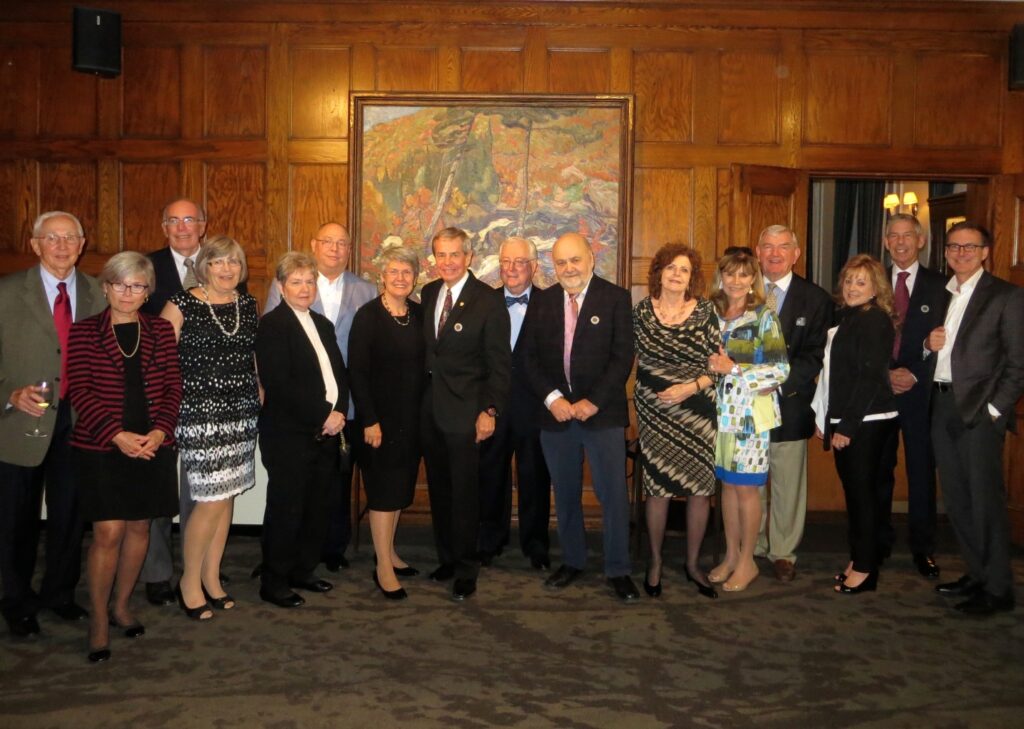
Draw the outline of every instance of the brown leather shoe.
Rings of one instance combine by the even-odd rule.
[[[796,572],[794,563],[784,559],[774,560],[773,565],[777,579],[784,582],[790,582],[794,580]]]

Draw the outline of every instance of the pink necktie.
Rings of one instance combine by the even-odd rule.
[[[441,333],[453,307],[453,302],[450,288],[446,288],[447,292],[439,320],[437,331],[437,337]]]
[[[58,286],[58,294],[55,300],[53,313],[55,326],[60,346],[61,359],[60,384],[60,399],[65,399],[67,391],[67,347],[69,334],[72,322],[72,313],[69,296],[67,290],[66,283],[60,282]]]
[[[563,365],[566,382],[571,390],[571,381],[570,377],[572,345],[579,312],[577,300],[578,294],[568,294],[568,303],[566,307],[564,329]]]
[[[894,304],[897,316],[897,326],[892,355],[893,359],[897,359],[899,354],[901,339],[901,329],[906,317],[909,306],[910,293],[906,282],[910,272],[902,271],[897,273],[897,281],[894,292]]]

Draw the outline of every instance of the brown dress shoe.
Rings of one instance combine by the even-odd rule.
[[[794,580],[796,572],[794,563],[784,559],[774,560],[773,565],[777,579],[784,582],[790,582]]]

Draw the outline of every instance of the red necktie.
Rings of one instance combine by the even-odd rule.
[[[894,304],[897,317],[897,327],[895,336],[892,356],[894,360],[898,358],[901,341],[901,331],[909,306],[910,293],[907,284],[907,280],[910,274],[906,271],[902,271],[897,273],[897,282],[894,291]]]
[[[452,310],[453,306],[452,294],[450,288],[446,288],[447,291],[442,310],[439,320],[437,330],[437,337],[443,329],[446,322]]]
[[[55,326],[60,346],[61,361],[60,382],[60,400],[65,399],[67,392],[67,347],[69,334],[72,322],[72,314],[70,298],[67,292],[67,284],[61,281],[58,285],[58,294],[55,300],[53,312]]]

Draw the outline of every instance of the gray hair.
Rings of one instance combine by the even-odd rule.
[[[299,270],[311,270],[315,276],[319,274],[316,261],[314,257],[307,253],[299,251],[290,251],[282,256],[277,265],[275,273],[275,278],[279,283],[284,284],[292,273]]]
[[[890,217],[885,226],[884,232],[886,236],[890,233],[892,226],[897,222],[904,221],[912,224],[917,236],[921,237],[924,233],[923,227],[917,217],[904,213],[897,213]]]
[[[501,244],[498,251],[499,257],[507,244],[512,243],[524,243],[529,247],[531,254],[531,258],[535,260],[538,256],[538,251],[535,243],[530,239],[516,236],[512,236],[505,239]]]
[[[79,236],[84,238],[84,230],[82,224],[76,216],[68,212],[57,210],[41,213],[35,220],[33,224],[33,237],[39,238],[42,233],[42,227],[45,222],[51,219],[59,217],[65,217],[71,219],[75,225]]]
[[[774,236],[786,234],[790,235],[794,246],[799,248],[798,238],[794,230],[787,226],[777,224],[766,227],[759,236],[757,245],[760,246],[767,236]]]
[[[167,211],[170,206],[180,202],[184,202],[192,204],[197,210],[200,222],[206,221],[206,213],[202,205],[192,199],[186,198],[176,198],[167,202],[162,209],[161,220],[166,219]]]
[[[201,247],[195,263],[194,271],[197,279],[201,284],[209,283],[208,271],[211,261],[223,258],[234,259],[240,262],[241,266],[239,282],[247,280],[248,271],[245,253],[240,244],[232,238],[224,235],[218,235],[206,241]]]
[[[127,277],[138,276],[143,278],[147,284],[151,293],[156,287],[154,266],[147,256],[135,251],[125,251],[109,257],[99,276],[101,282],[108,284],[123,282]]]
[[[380,258],[380,268],[382,272],[388,263],[394,262],[408,264],[412,269],[414,279],[418,279],[420,268],[420,262],[418,253],[410,248],[403,245],[386,248],[382,252]]]
[[[431,239],[431,251],[433,252],[436,241],[440,239],[445,239],[460,240],[463,253],[468,254],[472,253],[472,247],[469,234],[465,231],[456,227],[448,227],[435,234]]]

